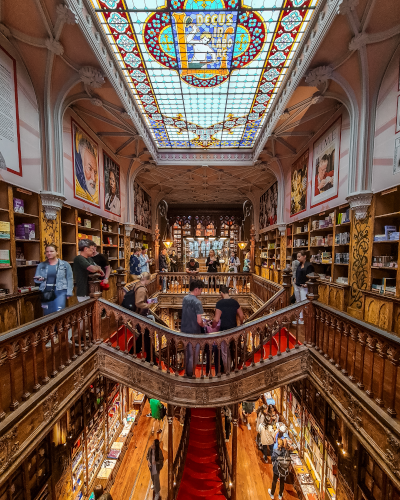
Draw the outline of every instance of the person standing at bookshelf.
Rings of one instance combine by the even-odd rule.
[[[71,267],[69,263],[58,258],[57,247],[53,243],[45,247],[46,260],[38,265],[34,279],[35,282],[40,284],[39,288],[42,293],[41,302],[43,310],[43,314],[46,315],[62,310],[66,307],[66,298],[73,296],[73,276]]]
[[[74,277],[76,284],[76,293],[78,302],[82,302],[89,299],[89,274],[98,273],[103,277],[104,273],[100,266],[94,263],[93,257],[96,250],[96,244],[91,240],[81,239],[78,244],[79,255],[75,257],[73,264]]]
[[[94,254],[92,258],[96,265],[100,266],[104,274],[104,279],[103,277],[102,283],[103,285],[107,285],[111,271],[111,267],[106,255],[98,253],[97,251],[97,247],[95,247]]]
[[[307,281],[307,275],[314,272],[314,268],[312,264],[307,260],[307,252],[304,250],[300,250],[297,255],[297,260],[300,262],[296,270],[296,282],[295,282],[297,289],[296,302],[300,302],[306,300],[308,292]],[[300,313],[299,324],[304,324],[303,315],[302,310]],[[296,294],[296,287],[295,292]]]
[[[130,269],[130,274],[132,279],[136,281],[141,276],[140,255],[141,249],[138,247],[136,247],[131,255],[129,263]]]
[[[150,260],[147,254],[147,248],[144,246],[142,246],[141,253],[139,256],[140,266],[140,272],[142,273],[147,272],[149,273],[150,271],[149,266]]]

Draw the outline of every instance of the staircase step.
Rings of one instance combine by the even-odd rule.
[[[195,417],[205,418],[214,417],[215,419],[216,415],[216,410],[207,408],[195,408],[191,410],[191,414],[192,418]]]
[[[188,450],[187,455],[192,461],[199,463],[206,463],[218,460],[217,459],[218,455],[217,451],[215,447],[209,448],[204,448],[206,449],[194,447],[190,446]]]
[[[216,426],[216,422],[210,421],[209,422],[207,418],[202,421],[191,421],[190,426],[191,429],[195,429],[197,431],[209,431],[213,430],[215,431]]]
[[[220,479],[214,480],[207,479],[207,480],[202,479],[198,479],[191,477],[184,473],[181,484],[181,488],[184,488],[187,492],[200,497],[208,497],[208,495],[222,493],[223,483]]]
[[[205,479],[220,480],[221,482],[221,470],[219,466],[213,463],[211,464],[206,463],[204,464],[200,464],[189,460],[186,462],[190,462],[190,465],[185,463],[185,472],[190,476],[194,478],[205,480]]]
[[[190,428],[189,433],[189,437],[194,439],[196,441],[203,441],[216,439],[216,431],[215,429],[203,430],[198,429]]]
[[[206,448],[210,448],[214,447],[214,449],[216,448],[217,444],[217,439],[215,438],[213,439],[201,440],[201,438],[193,439],[191,435],[189,441],[189,451],[191,446],[193,446],[197,448],[201,448],[205,449]]]

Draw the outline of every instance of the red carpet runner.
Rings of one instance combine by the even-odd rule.
[[[191,409],[190,433],[188,449],[185,466],[177,500],[225,500],[224,489],[221,470],[218,464],[218,459],[216,429],[216,409]]]

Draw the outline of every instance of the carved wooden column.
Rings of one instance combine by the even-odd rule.
[[[121,305],[124,296],[124,292],[123,289],[126,284],[126,277],[127,271],[121,266],[117,268],[116,273],[117,281],[116,286],[117,284],[117,289],[118,305]]]
[[[89,296],[92,298],[98,298],[102,296],[102,292],[100,288],[100,284],[101,280],[99,274],[90,274],[88,278],[89,280]]]
[[[285,289],[284,302],[284,306],[288,306],[290,305],[290,301],[292,284],[292,270],[289,264],[288,264],[282,273],[282,285]]]
[[[317,301],[319,297],[318,288],[319,275],[314,272],[307,275],[308,280],[306,283],[308,290],[307,297],[310,302],[309,309],[307,316],[308,320],[308,325],[306,322],[306,345],[312,347],[316,345],[316,323],[315,308],[311,301]]]
[[[232,480],[231,493],[231,500],[237,500],[236,490],[237,482],[237,459],[238,453],[237,455],[238,435],[238,403],[232,404],[232,421],[233,425],[232,434],[232,475],[231,482]]]
[[[160,244],[159,240],[160,236],[160,232],[158,226],[158,224],[156,224],[154,239],[155,251],[155,269],[157,273],[159,270],[159,254]]]
[[[168,432],[168,500],[173,500],[174,480],[173,461],[174,463],[173,440],[173,424],[174,410],[174,406],[168,403],[167,408]]]
[[[250,234],[250,258],[251,272],[254,272],[255,258],[255,235],[256,233],[254,224],[251,225]]]

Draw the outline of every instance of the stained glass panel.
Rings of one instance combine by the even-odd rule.
[[[95,10],[153,137],[159,149],[205,149],[210,148],[251,149],[264,122],[278,89],[319,0],[246,0],[246,5],[240,0],[91,0]]]

